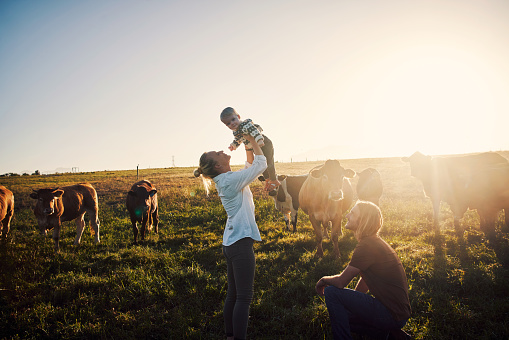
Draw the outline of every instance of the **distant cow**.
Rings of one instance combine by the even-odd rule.
[[[467,209],[476,209],[479,214],[481,223],[481,229],[488,233],[493,233],[498,213],[501,209],[505,209],[505,222],[509,226],[509,163],[505,157],[493,152],[462,156],[442,157],[432,157],[416,152],[412,156],[402,158],[402,160],[410,163],[411,174],[422,182],[426,196],[431,198],[434,212],[434,228],[438,227],[439,210],[441,200],[448,203],[454,215],[454,227],[459,230],[459,221]]]
[[[146,232],[151,230],[153,225],[156,233],[158,233],[158,223],[159,219],[158,212],[158,208],[157,189],[147,180],[143,180],[134,184],[128,193],[126,201],[126,205],[129,212],[134,234],[134,242],[138,242],[138,231],[137,222],[141,223],[141,240],[144,240]]]
[[[331,238],[334,245],[334,253],[336,258],[340,256],[338,244],[338,237],[342,234],[341,227],[343,214],[350,208],[353,202],[353,190],[350,182],[348,178],[355,177],[355,171],[348,169],[344,169],[337,160],[327,160],[324,165],[317,169],[313,169],[304,183],[299,194],[299,198],[300,208],[308,215],[314,229],[317,241],[317,249],[316,256],[323,257],[322,240],[323,236],[322,231],[322,225],[325,230],[328,224],[332,224]]]
[[[61,223],[68,221],[75,220],[76,226],[76,238],[74,244],[79,245],[85,225],[84,216],[86,211],[89,215],[91,231],[93,231],[95,244],[100,242],[99,235],[98,202],[97,194],[93,186],[87,183],[55,188],[47,188],[36,190],[29,197],[38,200],[33,210],[38,222],[39,229],[42,235],[46,235],[47,230],[53,229],[53,236],[55,251],[59,252],[59,243],[61,227]]]
[[[380,174],[376,169],[372,168],[368,168],[359,173],[356,173],[359,178],[356,186],[357,196],[360,200],[369,201],[379,205],[379,201],[381,196],[383,192],[383,187]]]
[[[277,210],[284,214],[284,218],[286,223],[286,227],[290,232],[290,223],[293,228],[293,232],[296,232],[297,217],[299,206],[299,194],[302,186],[309,175],[292,176],[280,175],[277,177],[281,184],[277,189],[277,195],[272,197],[275,202],[275,206]]]
[[[14,197],[12,192],[3,186],[0,185],[0,219],[2,226],[0,230],[0,236],[6,237],[10,229],[10,222],[12,217],[14,213]]]

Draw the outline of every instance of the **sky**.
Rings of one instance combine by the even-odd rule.
[[[226,149],[233,139],[232,132],[218,118],[224,107],[234,107],[244,119],[249,118],[261,126],[274,145],[276,162],[354,158],[408,156],[417,150],[428,155],[509,150],[509,1],[431,0],[371,0],[354,1],[332,0],[303,1],[297,0],[220,1],[104,0],[69,1],[1,0],[0,5],[0,137],[0,173],[45,172],[74,168],[87,171],[197,166],[200,155],[205,151],[224,150],[232,155],[231,164],[242,164],[246,155],[241,149],[231,152]]]

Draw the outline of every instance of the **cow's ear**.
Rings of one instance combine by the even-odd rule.
[[[136,193],[132,190],[131,189],[128,193],[128,195],[134,196],[135,198],[136,194]]]
[[[152,197],[158,192],[156,191],[158,190],[154,189],[149,192],[149,196]]]
[[[60,189],[57,189],[52,192],[52,193],[55,198],[60,197],[63,195],[64,191]]]
[[[312,170],[310,173],[312,177],[317,178],[321,176],[322,174],[322,173],[321,169],[314,169],[316,170]]]
[[[351,178],[355,177],[356,173],[354,170],[349,169],[345,169],[344,176],[350,178]]]
[[[34,193],[30,193],[30,197],[34,199],[38,199],[38,193],[36,192],[32,192]]]
[[[277,177],[280,182],[286,179],[288,177],[285,175],[278,175]]]

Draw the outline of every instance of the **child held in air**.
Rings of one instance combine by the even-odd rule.
[[[271,140],[266,136],[261,133],[264,130],[258,125],[253,123],[251,119],[241,120],[239,115],[234,108],[228,107],[221,112],[220,119],[225,125],[233,131],[234,139],[228,148],[232,151],[236,150],[243,142],[247,150],[251,149],[249,141],[242,136],[248,134],[254,137],[256,142],[261,148],[267,160],[268,167],[263,174],[263,177],[266,182],[265,188],[269,193],[269,195],[274,196],[277,194],[277,187],[281,184],[277,179],[274,162],[274,149]]]

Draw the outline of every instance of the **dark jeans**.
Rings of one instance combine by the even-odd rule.
[[[250,303],[253,297],[253,290],[255,270],[255,258],[253,248],[253,239],[249,238],[244,238],[229,246],[223,246],[223,253],[227,261],[227,280],[228,284],[227,295],[223,309],[224,317],[225,329],[227,336],[233,336],[237,339],[246,339]]]
[[[389,311],[380,301],[369,295],[350,289],[340,289],[333,286],[329,286],[325,288],[325,300],[330,318],[334,339],[352,339],[351,332],[361,334],[365,334],[375,339],[386,339],[390,331],[400,329],[405,325],[407,320],[397,321],[394,319]]]
[[[272,142],[267,136],[263,135],[264,139],[264,146],[262,147],[261,148],[267,160],[267,168],[263,173],[265,180],[269,179],[271,180],[275,180],[277,179],[274,161],[274,150]]]

